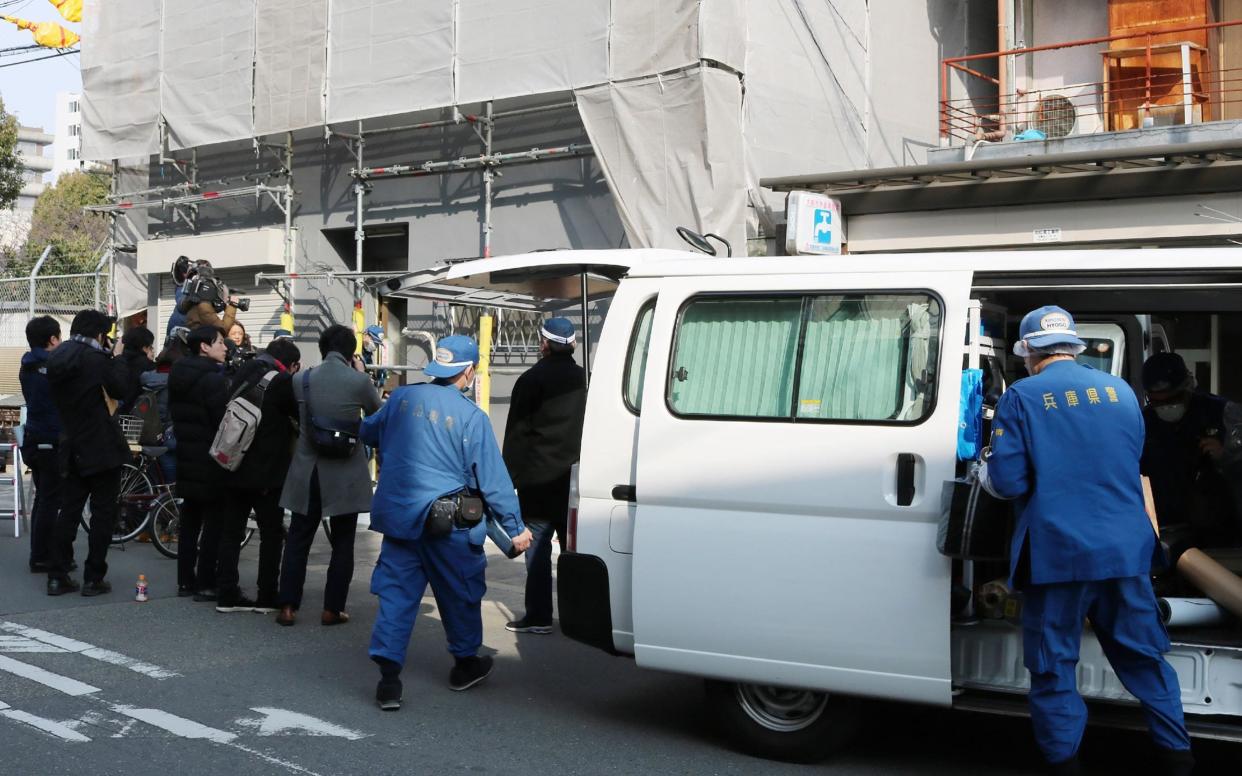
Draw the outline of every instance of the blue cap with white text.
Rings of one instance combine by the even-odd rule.
[[[438,342],[433,361],[429,362],[423,371],[425,375],[434,378],[454,378],[469,367],[477,364],[479,360],[479,347],[472,337],[461,335],[454,335],[443,339]]]
[[[541,335],[547,340],[561,344],[574,344],[576,337],[575,328],[569,320],[563,317],[553,317],[544,322],[541,329]]]
[[[1054,345],[1065,344],[1084,346],[1085,344],[1077,335],[1075,323],[1071,315],[1061,307],[1050,305],[1031,311],[1022,319],[1019,329],[1019,336],[1030,348],[1046,348]]]

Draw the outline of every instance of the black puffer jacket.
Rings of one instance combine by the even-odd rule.
[[[296,434],[293,422],[298,416],[298,406],[293,393],[291,375],[280,368],[272,356],[262,353],[255,358],[244,363],[236,374],[232,385],[234,392],[244,389],[249,390],[258,385],[269,371],[279,371],[264,393],[261,408],[262,416],[253,441],[247,451],[238,470],[230,474],[228,481],[231,487],[265,490],[274,488],[279,491],[283,486],[290,463]]]
[[[47,377],[52,399],[62,424],[60,455],[62,470],[85,476],[117,468],[130,461],[132,457],[117,420],[110,412],[105,400],[105,390],[110,397],[119,398],[125,391],[127,371],[124,362],[88,343],[72,339],[64,342],[52,352],[47,361]]]
[[[120,398],[121,405],[120,412],[125,413],[131,412],[135,401],[142,392],[141,379],[142,374],[155,368],[154,362],[141,350],[126,349],[118,358],[125,363],[127,371],[126,378],[126,390]]]
[[[230,397],[229,382],[222,372],[222,365],[203,356],[190,356],[179,360],[173,365],[168,382],[169,407],[177,443],[177,492],[179,496],[195,499],[222,498],[226,471],[209,457],[208,452],[215,437]]]

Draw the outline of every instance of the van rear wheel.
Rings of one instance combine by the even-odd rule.
[[[840,750],[852,740],[860,728],[860,711],[849,698],[809,690],[707,680],[706,688],[709,709],[732,744],[746,753],[763,758],[802,763],[818,762]]]

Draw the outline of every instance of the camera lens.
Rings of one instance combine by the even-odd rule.
[[[244,312],[249,311],[251,302],[250,298],[242,298],[237,300],[236,307],[239,311]]]

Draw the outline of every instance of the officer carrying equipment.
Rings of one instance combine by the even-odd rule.
[[[1021,322],[1014,353],[1025,359],[1030,377],[1014,383],[1000,398],[994,419],[990,455],[981,476],[994,496],[1016,500],[1017,523],[1010,550],[1011,585],[1025,594],[1022,618],[1025,665],[1031,673],[1030,707],[1037,743],[1057,773],[1078,773],[1077,753],[1087,720],[1087,709],[1077,690],[1076,671],[1084,619],[1089,619],[1109,661],[1126,688],[1141,701],[1161,759],[1162,773],[1184,776],[1194,768],[1176,674],[1162,656],[1171,646],[1160,619],[1149,575],[1160,548],[1146,513],[1139,471],[1144,429],[1139,403],[1126,381],[1076,363],[1073,358],[1085,348],[1068,311],[1048,305],[1028,313]]]
[[[482,642],[481,600],[486,589],[484,544],[488,519],[497,522],[520,550],[529,544],[530,536],[522,522],[518,502],[487,415],[462,394],[470,385],[480,352],[470,337],[454,336],[440,341],[434,360],[423,370],[434,382],[397,388],[380,411],[364,420],[359,434],[365,443],[379,449],[384,470],[372,503],[370,528],[385,535],[370,589],[380,600],[369,651],[382,672],[375,699],[384,711],[401,707],[400,673],[419,606],[428,583],[432,586],[455,665],[450,674],[450,688],[463,691],[484,680],[491,672],[492,658],[477,655]],[[448,519],[447,534],[428,523],[435,504],[455,501],[458,508],[436,516]],[[461,507],[468,494],[478,494],[488,517],[474,520]]]

